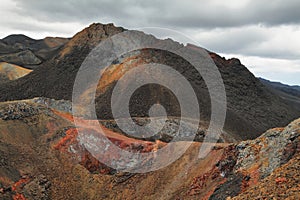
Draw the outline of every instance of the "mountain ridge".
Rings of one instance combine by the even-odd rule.
[[[230,132],[241,135],[245,139],[255,138],[262,132],[274,126],[283,126],[300,115],[300,109],[291,106],[263,85],[254,76],[238,59],[231,59],[227,60],[214,53],[209,53],[222,75],[226,90],[228,102],[228,107],[225,128]],[[47,97],[55,99],[60,99],[71,100],[73,84],[78,70],[88,53],[101,41],[127,29],[116,27],[112,24],[103,25],[94,23],[78,33],[63,46],[58,53],[48,60],[44,62],[32,72],[26,76],[0,86],[0,90],[3,95],[0,97],[0,101],[34,98],[35,97]],[[187,62],[180,58],[167,52],[163,52],[155,50],[141,50],[138,54],[140,63],[146,63],[150,61],[158,62],[169,65],[180,71],[185,70],[186,76],[189,80],[192,80],[192,84],[198,93],[198,99],[201,105],[202,115],[205,119],[209,120],[210,114],[210,101],[205,83],[201,77],[193,71],[192,67]],[[176,99],[172,94],[165,90],[156,86],[146,86],[139,90],[141,95],[152,94],[149,99],[141,98],[137,96],[132,97],[132,102],[139,102],[136,104],[132,104],[130,109],[132,116],[141,117],[147,117],[148,107],[157,101],[166,106],[168,101],[172,106],[169,115],[174,116],[178,115],[178,111]],[[105,93],[96,97],[96,105],[97,113],[99,118],[108,119],[112,118],[110,107],[110,96],[116,81],[114,80],[108,85]],[[130,62],[135,61],[130,56],[121,63],[116,64],[119,69],[117,73],[124,74],[123,66],[130,66]],[[166,91],[163,93],[168,95],[164,98],[159,91]],[[161,98],[156,100],[155,96]]]

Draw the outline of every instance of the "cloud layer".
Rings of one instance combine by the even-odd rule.
[[[266,0],[229,0],[225,1],[213,0],[208,1],[200,0],[174,0],[170,1],[156,0],[147,1],[133,0],[93,0],[87,1],[75,0],[53,1],[46,0],[42,1],[38,0],[15,0],[17,6],[21,14],[35,16],[42,20],[48,21],[87,22],[107,17],[110,19],[122,22],[122,24],[136,24],[143,25],[145,22],[154,25],[159,25],[194,28],[195,27],[206,27],[210,28],[217,27],[232,27],[259,24],[263,24],[272,26],[286,24],[298,24],[300,21],[300,14],[299,10],[300,4],[299,0],[276,0],[272,1]]]

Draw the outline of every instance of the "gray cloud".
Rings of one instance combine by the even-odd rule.
[[[250,25],[257,24],[262,24],[270,26],[286,24],[298,24],[300,21],[300,12],[297,10],[300,6],[300,2],[295,0],[286,1],[280,0],[275,1],[259,0],[252,1],[247,1],[246,3],[236,7],[232,7],[224,5],[217,6],[213,3],[200,3],[194,6],[191,4],[182,12],[177,15],[167,15],[167,17],[163,17],[161,18],[165,24],[173,24],[174,26],[197,27],[230,27]],[[175,10],[180,7],[175,4],[174,5],[170,12],[171,13]],[[186,8],[185,1],[182,1],[181,8]]]
[[[274,1],[262,0],[245,0],[235,1],[231,0],[222,2],[214,0],[210,1],[198,0],[199,1],[187,0],[184,1],[180,0],[166,1],[160,0],[143,1],[135,0],[120,0],[116,1],[110,0],[93,0],[89,1],[73,0],[55,1],[51,0],[29,0],[25,1],[21,0],[15,0],[19,13],[22,14],[37,17],[41,20],[48,21],[66,21],[70,22],[79,21],[86,23],[91,21],[100,20],[108,18],[126,25],[159,25],[179,27],[205,27],[209,28],[218,27],[230,27],[250,25],[259,23],[271,26],[286,24],[298,24],[300,21],[300,14],[299,9],[300,5],[300,1],[296,0],[278,0]]]
[[[179,31],[192,30],[193,34],[204,47],[217,52],[228,53],[236,53],[255,56],[276,57],[281,58],[296,59],[300,56],[300,52],[290,48],[289,44],[283,44],[282,48],[274,48],[274,43],[279,41],[272,41],[271,37],[281,32],[282,27],[275,32],[270,29],[284,25],[295,26],[299,26],[300,22],[300,12],[297,11],[300,6],[300,1],[296,0],[278,0],[274,1],[260,0],[242,0],[238,1],[232,0],[223,1],[213,0],[208,1],[182,0],[165,1],[161,0],[144,1],[138,0],[92,0],[88,1],[74,0],[55,1],[51,0],[29,0],[25,1],[21,0],[14,0],[17,8],[15,12],[21,16],[28,16],[41,22],[42,23],[30,23],[20,24],[18,20],[11,25],[29,30],[47,29],[46,26],[39,26],[38,24],[59,22],[64,23],[76,22],[86,26],[88,24],[94,22],[102,22],[104,23],[113,22],[117,25],[132,28],[143,26],[153,26],[173,28]],[[52,26],[48,29],[52,31],[56,26]],[[208,33],[207,35],[199,34],[200,32]],[[288,33],[281,36],[288,37]],[[78,31],[74,29],[74,33]]]
[[[290,59],[300,59],[300,41],[299,37],[300,33],[300,26],[295,26],[289,25],[283,26],[269,27],[258,25],[252,25],[252,26],[229,28],[221,28],[209,30],[195,30],[190,32],[199,42],[201,46],[207,47],[211,50],[221,53],[242,54],[250,56],[255,56],[275,58]],[[189,34],[189,31],[186,32]]]

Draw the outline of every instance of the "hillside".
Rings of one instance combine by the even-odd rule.
[[[277,94],[264,85],[237,59],[231,59],[227,60],[214,53],[209,52],[210,56],[216,64],[222,76],[225,85],[228,105],[226,122],[224,131],[230,133],[236,140],[249,139],[253,139],[271,127],[284,126],[292,120],[300,116],[300,107],[296,107],[288,103]],[[71,100],[72,96],[72,90],[77,71],[88,54],[99,42],[125,30],[124,28],[116,27],[112,24],[94,24],[78,33],[56,52],[52,58],[43,62],[30,74],[17,80],[4,84],[0,85],[0,100],[3,101],[32,98],[37,97],[47,97],[55,99],[62,99]],[[186,60],[170,53],[152,49],[142,49],[142,50],[126,55],[121,59],[110,66],[108,72],[115,74],[100,81],[99,87],[96,98],[96,106],[98,118],[107,120],[112,118],[110,102],[111,93],[118,77],[122,76],[125,72],[139,64],[146,64],[152,62],[166,64],[180,72],[189,80],[195,91],[200,105],[202,120],[209,121],[210,117],[210,100],[205,82]],[[160,86],[156,85],[146,85],[138,90],[131,99],[130,109],[132,117],[147,117],[149,108],[154,103],[159,103],[165,106],[169,116],[178,117],[180,114],[177,100],[171,92]],[[107,82],[106,87],[101,89],[101,83]],[[179,44],[170,40],[170,46]],[[145,35],[145,38],[152,37]],[[25,44],[30,43],[31,39]],[[4,42],[8,42],[7,38]],[[172,83],[172,79],[168,80]]]
[[[287,195],[291,198],[299,196],[299,170],[300,124],[299,119],[291,123],[286,128],[276,128],[269,130],[256,139],[233,144],[224,143],[215,145],[211,152],[203,159],[198,158],[199,147],[203,144],[197,142],[193,143],[183,156],[169,166],[152,172],[137,174],[126,173],[114,170],[104,165],[89,154],[77,139],[77,131],[74,127],[72,116],[66,112],[62,112],[66,102],[43,99],[10,102],[0,103],[0,126],[1,130],[0,141],[0,199],[68,199],[138,199],[142,197],[146,199],[212,199],[221,200],[237,196],[236,199],[260,198],[269,197],[271,191],[274,198],[282,198]],[[165,147],[165,143],[149,142],[128,138],[108,129],[104,129],[108,138],[122,148],[132,151],[150,152]],[[81,128],[92,134],[104,134],[102,133],[90,132],[92,128],[87,121],[86,126]],[[184,145],[185,142],[177,142],[177,145]],[[273,189],[274,185],[279,189]],[[49,100],[49,104],[44,103]],[[283,189],[288,187],[288,191]]]

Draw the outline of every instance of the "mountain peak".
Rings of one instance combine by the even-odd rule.
[[[113,23],[105,24],[97,23],[93,23],[93,24],[74,35],[71,40],[70,40],[62,51],[60,56],[62,57],[65,55],[70,53],[74,48],[78,48],[87,47],[88,49],[92,49],[93,48],[102,40],[118,33],[125,31],[125,29],[121,27],[115,27]]]

